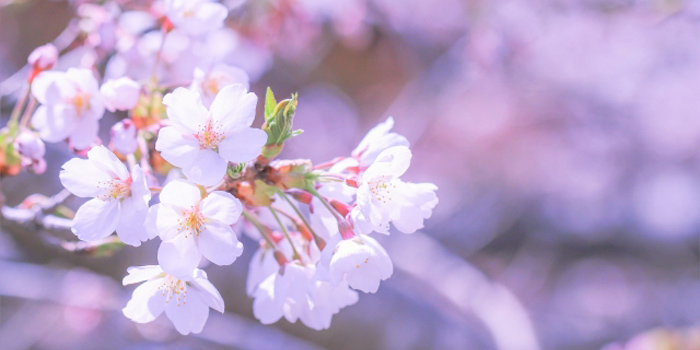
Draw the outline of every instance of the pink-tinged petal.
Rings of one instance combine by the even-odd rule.
[[[89,160],[104,172],[109,174],[113,178],[125,180],[130,176],[126,165],[119,160],[114,153],[112,153],[106,146],[101,145],[92,148],[87,154]]]
[[[228,265],[233,263],[237,257],[241,255],[243,250],[243,246],[238,240],[235,233],[228,225],[213,222],[207,224],[199,237],[199,250],[203,256],[212,262],[218,265]]]
[[[225,306],[224,301],[218,290],[211,283],[207,278],[206,273],[201,270],[196,270],[193,281],[188,282],[196,289],[200,296],[207,305],[213,309],[218,311],[222,313],[225,311]]]
[[[200,204],[200,211],[207,219],[219,221],[224,224],[231,225],[238,221],[243,209],[240,200],[229,193],[221,191],[214,191],[202,200]]]
[[[60,104],[56,105],[46,105],[39,115],[36,115],[32,125],[39,130],[41,138],[48,142],[59,142],[69,137],[76,127],[76,121],[77,115],[74,108],[71,107],[64,104]]]
[[[196,206],[201,200],[201,193],[199,188],[192,182],[184,180],[177,179],[170,182],[165,186],[160,194],[160,202],[166,204],[188,209],[192,206]]]
[[[97,93],[99,90],[99,86],[97,81],[92,71],[88,69],[73,68],[69,68],[66,72],[66,77],[78,86],[84,93],[93,94]]]
[[[96,139],[98,134],[99,124],[97,119],[86,118],[80,121],[80,126],[74,129],[70,136],[70,141],[72,145],[75,149],[84,149],[90,146]]]
[[[218,124],[222,126],[222,130],[227,131],[248,128],[254,122],[257,102],[257,96],[251,92],[249,93],[244,85],[240,84],[234,84],[222,88],[216,96],[210,107],[210,114],[213,120]]]
[[[166,273],[177,277],[184,276],[191,276],[194,269],[198,266],[201,259],[201,255],[198,250],[193,237],[185,238],[185,235],[178,235],[172,239],[162,242],[158,251],[158,261],[160,265]]]
[[[204,149],[197,152],[196,159],[189,166],[181,168],[183,172],[188,179],[198,184],[206,186],[212,186],[218,184],[223,178],[226,172],[228,162],[217,153],[209,149]]]
[[[227,160],[235,163],[246,162],[254,159],[262,152],[262,147],[266,144],[268,136],[267,133],[260,129],[246,127],[242,129],[238,129],[234,132],[229,132],[219,145],[219,154]]]
[[[411,152],[409,148],[404,146],[395,146],[382,151],[377,157],[375,161],[366,171],[363,175],[363,180],[366,181],[383,178],[387,181],[400,176],[403,175],[410,165],[411,157]]]
[[[121,213],[119,221],[116,228],[116,232],[123,243],[137,247],[141,245],[141,242],[147,241],[149,237],[145,224],[144,225],[148,212],[148,208],[141,208],[137,209],[134,197],[128,197],[123,200],[121,204]]]
[[[390,132],[394,125],[394,121],[392,117],[388,117],[386,121],[379,124],[369,131],[351,154],[354,158],[359,158],[362,165],[367,166],[371,165],[382,151],[391,147],[398,146],[409,146],[409,141],[403,136],[396,133]]]
[[[131,284],[137,283],[149,280],[154,278],[164,272],[162,270],[159,265],[147,265],[145,266],[140,266],[130,267],[127,269],[128,275],[124,278],[122,282],[124,286]]]
[[[120,215],[120,207],[118,201],[105,201],[95,198],[83,204],[77,211],[73,220],[72,228],[72,232],[78,236],[81,240],[88,241],[95,241],[105,238],[115,231]]]
[[[74,86],[66,78],[64,72],[52,71],[45,71],[38,75],[33,81],[31,87],[33,96],[42,104],[49,104],[54,103],[59,100],[63,91],[66,95],[74,91]],[[56,98],[56,94],[58,94],[59,98]]]
[[[166,303],[166,297],[160,292],[159,288],[162,280],[158,279],[146,282],[135,289],[131,298],[124,309],[122,311],[125,316],[131,320],[138,323],[147,323],[154,320],[163,313]]]
[[[179,87],[172,92],[166,95],[163,99],[163,103],[166,107],[166,112],[169,119],[173,125],[177,125],[187,130],[195,132],[199,131],[199,126],[207,120],[208,112],[202,103],[198,93],[185,88]]]
[[[95,166],[93,162],[84,159],[74,158],[64,164],[59,174],[59,178],[64,187],[78,197],[95,197],[106,193],[104,186],[100,184],[112,180],[108,174]]]
[[[173,323],[177,331],[183,335],[191,333],[201,333],[209,314],[209,307],[196,292],[193,293],[188,293],[186,297],[182,302],[178,303],[175,298],[171,299],[165,306],[165,312],[168,317]]]
[[[198,141],[190,134],[183,133],[183,129],[173,126],[168,126],[160,129],[155,147],[160,152],[162,157],[172,164],[179,167],[186,167],[195,161],[200,146]]]

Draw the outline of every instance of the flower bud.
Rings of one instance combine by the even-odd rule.
[[[140,84],[127,77],[123,77],[118,79],[111,79],[104,83],[100,89],[100,92],[104,98],[105,105],[108,110],[112,112],[116,110],[130,110],[134,108],[139,101],[141,90]]]
[[[290,195],[297,201],[304,204],[311,205],[311,204],[313,197],[309,192],[297,189],[290,189],[285,192]]]
[[[37,134],[29,131],[25,131],[20,133],[15,140],[15,146],[19,154],[23,157],[35,160],[43,158],[45,154],[45,147],[44,143]]]
[[[28,60],[29,65],[31,65],[34,70],[38,72],[51,69],[56,63],[58,59],[58,49],[51,43],[38,47],[29,55]]]
[[[293,130],[293,121],[298,102],[296,93],[292,95],[291,99],[286,99],[276,104],[272,91],[268,88],[265,105],[265,112],[264,110],[265,122],[261,128],[268,134],[268,140],[262,152],[262,156],[266,158],[271,159],[278,155],[281,151],[285,141],[290,138],[302,133],[302,130]]]
[[[111,148],[121,154],[126,155],[136,152],[138,147],[137,134],[137,130],[133,122],[129,118],[115,124],[111,129]]]

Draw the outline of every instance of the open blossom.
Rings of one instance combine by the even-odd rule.
[[[358,160],[361,167],[366,167],[372,164],[380,153],[386,149],[396,146],[409,146],[409,141],[402,135],[392,132],[391,131],[394,125],[394,121],[393,117],[388,117],[385,121],[379,124],[370,130],[360,142],[356,148],[351,152],[352,156]]]
[[[32,118],[32,124],[40,133],[41,138],[49,142],[58,142],[68,138],[75,148],[80,149],[88,147],[97,138],[98,128],[98,122],[104,114],[104,105],[98,89],[98,83],[90,70],[72,68],[65,72],[44,71],[32,82],[32,94],[42,104],[35,112]]]
[[[219,64],[206,71],[196,67],[194,73],[194,78],[190,87],[193,91],[197,91],[200,95],[203,103],[205,107],[209,108],[217,94],[226,86],[236,84],[244,85],[247,89],[249,86],[249,78],[245,71],[239,68],[223,64]]]
[[[187,275],[175,276],[165,273],[157,264],[148,266],[132,267],[127,270],[129,274],[123,280],[124,285],[145,282],[134,290],[132,297],[122,311],[125,316],[137,323],[147,323],[153,321],[164,312],[173,323],[177,331],[184,335],[201,332],[208,318],[210,308],[223,313],[225,305],[220,293],[209,281],[205,272],[196,268]]]
[[[146,225],[163,240],[158,252],[159,263],[166,272],[177,275],[186,274],[196,268],[203,256],[217,265],[228,265],[234,262],[237,257],[241,255],[243,248],[231,226],[238,220],[242,212],[242,205],[239,200],[227,192],[215,191],[203,198],[199,188],[192,182],[181,180],[173,180],[164,187],[160,195],[160,203],[151,207]]]
[[[117,110],[129,110],[134,108],[138,102],[141,91],[141,87],[139,83],[127,77],[122,77],[118,79],[109,79],[101,86],[100,91],[104,99],[105,106],[109,111],[113,112]]]
[[[217,95],[208,111],[203,105],[198,93],[180,87],[164,97],[163,102],[167,107],[166,111],[171,125],[161,128],[155,148],[160,151],[163,158],[172,164],[181,168],[188,179],[202,185],[213,186],[223,179],[229,161],[237,163],[250,161],[258,156],[267,140],[267,134],[262,130],[250,127],[255,117],[257,98],[254,93],[248,93],[244,85],[237,84],[224,87]]]
[[[393,265],[387,253],[381,245],[374,239],[366,235],[358,235],[353,238],[342,240],[336,244],[331,254],[332,254],[328,268],[328,276],[331,284],[335,286],[344,281],[352,288],[368,293],[373,293],[377,291],[381,281],[390,277],[393,272]]]
[[[217,2],[209,0],[165,0],[166,12],[168,19],[172,22],[174,26],[194,36],[200,35],[217,29],[222,27],[224,21],[228,15],[228,11],[225,6]]]
[[[148,210],[148,206],[151,196],[144,174],[139,166],[135,166],[131,174],[123,163],[111,152],[105,146],[96,146],[87,153],[88,159],[82,159],[74,158],[65,163],[59,177],[64,187],[78,197],[94,197],[78,209],[73,220],[72,231],[81,239],[87,241],[93,241],[105,238],[116,230],[118,236],[124,243],[135,246],[140,246],[141,242],[149,239],[144,223]]]
[[[362,175],[361,183],[357,192],[357,200],[358,208],[362,215],[355,218],[366,221],[358,224],[360,227],[369,225],[377,232],[388,234],[390,221],[400,231],[406,233],[412,233],[423,227],[423,221],[432,215],[432,209],[439,203],[436,193],[437,187],[430,183],[405,183],[398,178],[410,167],[411,153],[407,147],[397,146],[385,150],[378,155],[376,160]]]
[[[256,318],[263,324],[272,324],[283,317],[292,323],[300,320],[309,327],[318,330],[325,329],[330,326],[332,316],[338,312],[344,307],[355,303],[358,299],[357,293],[349,288],[347,283],[340,283],[336,286],[332,286],[329,282],[315,279],[315,264],[304,264],[294,261],[286,265],[281,269],[277,269],[263,281],[258,286],[254,293],[253,311]]]

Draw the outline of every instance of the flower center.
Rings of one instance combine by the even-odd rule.
[[[204,228],[205,218],[203,214],[199,210],[198,206],[192,206],[189,210],[185,210],[182,215],[178,220],[178,230],[185,230],[185,238],[192,236],[197,236],[201,233]]]
[[[166,304],[174,297],[176,298],[177,306],[180,306],[181,304],[186,305],[187,286],[186,282],[176,278],[171,275],[167,275],[163,278],[163,282],[159,288],[162,292],[162,296],[166,296]]]
[[[219,143],[224,139],[225,135],[220,131],[221,127],[220,125],[215,125],[213,121],[209,118],[205,124],[200,126],[200,130],[194,137],[199,141],[200,145],[200,149],[208,149],[217,150]]]
[[[69,99],[69,103],[73,105],[75,109],[78,116],[80,117],[84,111],[90,107],[90,94],[84,92],[80,90],[77,90],[74,96]]]
[[[368,185],[371,192],[380,203],[386,204],[387,202],[392,200],[391,194],[391,190],[393,190],[397,187],[390,181],[392,180],[386,178],[384,174],[380,179],[375,179],[369,182]]]
[[[220,83],[223,77],[219,76],[214,76],[212,75],[202,83],[202,90],[208,95],[215,96],[220,90]]]
[[[107,181],[101,181],[97,183],[97,187],[104,190],[106,192],[96,197],[106,202],[117,199],[121,200],[127,197],[131,194],[130,186],[132,181],[131,177],[127,178],[129,179],[124,180],[118,179],[114,179]]]

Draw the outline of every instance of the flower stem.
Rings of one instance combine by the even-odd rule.
[[[32,115],[37,103],[37,100],[32,96],[30,96],[30,100],[26,109],[25,110],[20,122],[20,124],[22,128],[26,128],[28,125]]]
[[[12,111],[11,116],[9,120],[7,125],[10,126],[13,124],[17,124],[20,114],[25,103],[30,94],[31,89],[28,85],[25,91],[20,99],[15,105]]]
[[[271,248],[275,249],[275,245],[271,237],[269,237],[268,233],[265,226],[252,214],[243,208],[242,214],[248,221],[256,227],[260,233],[263,238]]]
[[[301,257],[296,249],[294,244],[291,238],[288,233],[286,228],[282,222],[277,214],[276,210],[270,205],[268,207],[281,229],[285,237],[289,242],[292,248],[293,254],[293,260],[300,260]]]
[[[310,224],[302,214],[298,208],[289,198],[282,190],[278,189],[278,195],[284,199],[293,209],[297,215],[308,229],[314,238],[316,242],[318,247],[322,250],[321,245],[322,243],[325,247],[325,242],[317,235]]]

